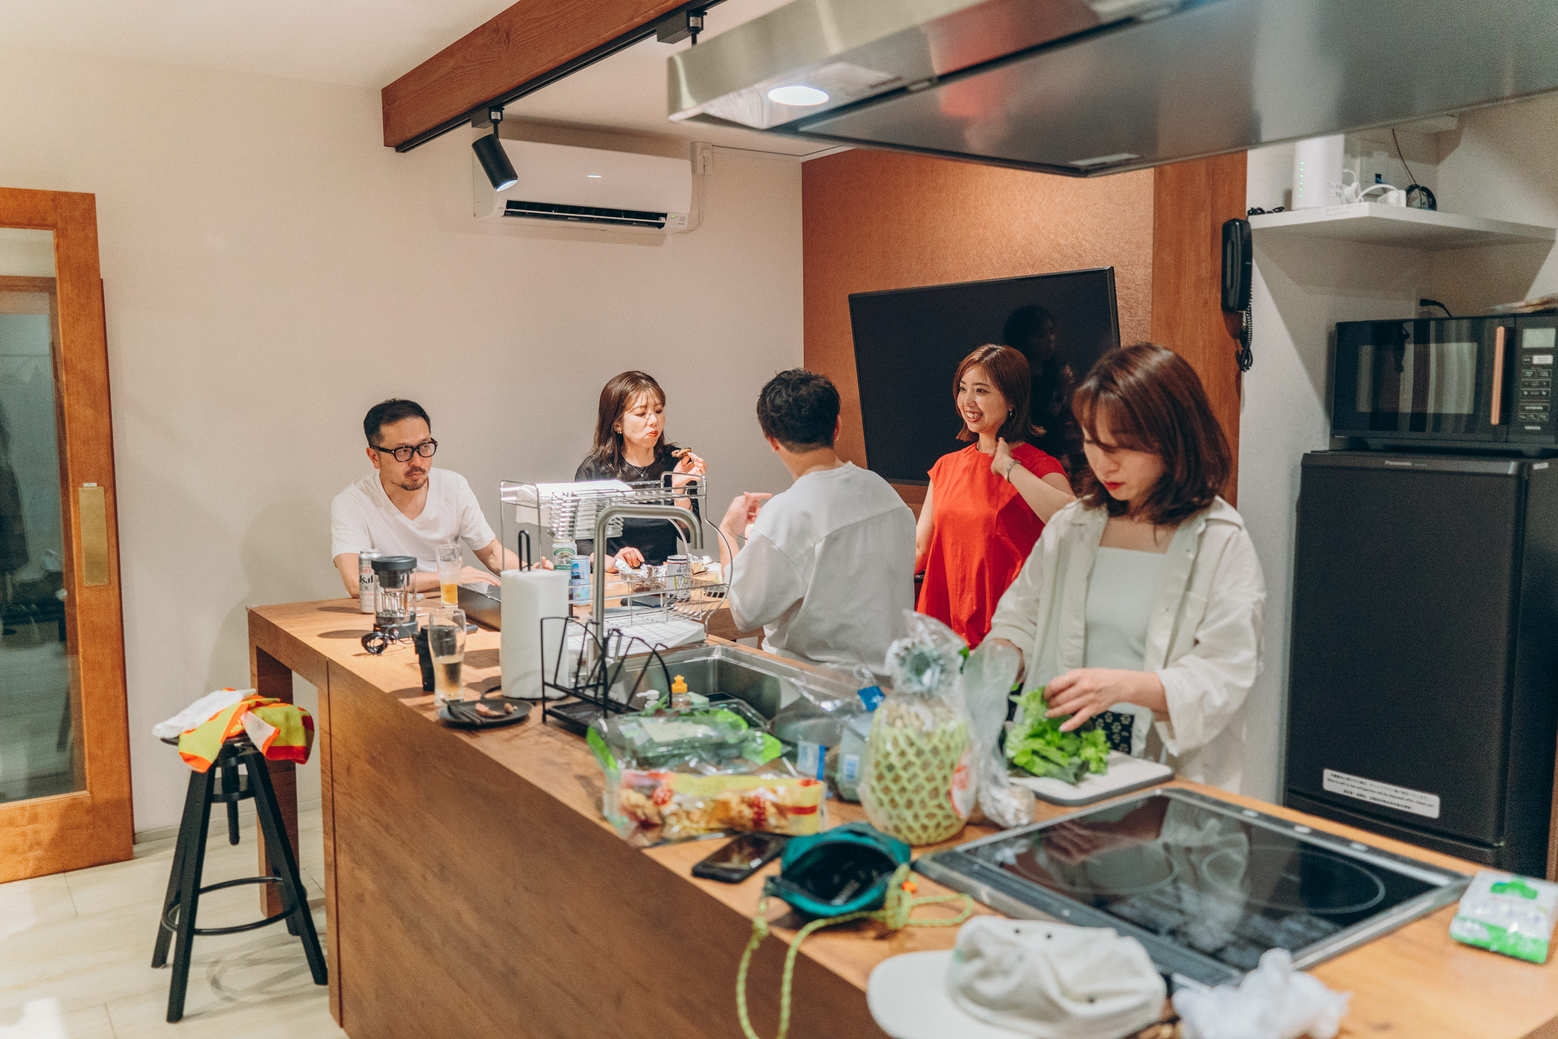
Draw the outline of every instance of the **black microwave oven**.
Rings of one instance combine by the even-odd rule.
[[[1337,323],[1332,354],[1331,435],[1368,448],[1440,448],[1503,451],[1534,455],[1558,453],[1558,426],[1555,422],[1554,373],[1558,344],[1558,314],[1345,322]]]

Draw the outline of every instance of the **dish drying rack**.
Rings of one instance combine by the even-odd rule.
[[[541,620],[543,717],[581,734],[595,717],[629,710],[650,668],[657,662],[670,685],[670,675],[660,652],[677,646],[702,643],[707,637],[707,619],[724,603],[728,585],[724,579],[711,580],[692,563],[687,574],[649,565],[619,573],[598,629],[592,617],[546,617]],[[504,543],[523,541],[531,528],[549,533],[548,549],[555,540],[594,540],[596,519],[607,505],[686,505],[716,537],[723,537],[708,519],[706,480],[673,489],[666,473],[659,482],[632,484],[619,481],[593,481],[581,483],[500,482],[500,521]],[[622,689],[622,673],[630,657],[648,655],[631,688]],[[621,517],[609,521],[607,538],[621,536]],[[509,523],[518,528],[511,537]]]

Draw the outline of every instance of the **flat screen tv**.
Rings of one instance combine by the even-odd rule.
[[[1035,443],[1064,462],[1077,456],[1077,439],[1066,402],[1070,390],[1101,354],[1120,345],[1112,267],[995,280],[851,294],[849,301],[868,467],[892,482],[925,484],[929,467],[942,455],[966,445],[955,438],[961,426],[954,408],[952,379],[960,360],[976,347],[988,343],[1011,345],[1026,354],[1035,373],[1033,417],[1047,431]]]

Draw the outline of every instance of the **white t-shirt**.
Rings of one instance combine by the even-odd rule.
[[[733,561],[728,601],[735,621],[741,628],[764,626],[766,650],[812,662],[862,663],[881,673],[889,643],[902,633],[904,612],[913,608],[914,516],[898,494],[878,475],[849,464],[808,473],[768,501],[758,514],[747,542]]]
[[[486,547],[496,538],[466,479],[451,471],[434,468],[428,470],[428,491],[425,506],[415,520],[406,518],[383,490],[378,471],[371,471],[339,493],[331,502],[331,557],[370,550],[386,555],[409,555],[417,558],[417,570],[436,571],[436,550],[439,545],[460,540],[473,551]]]

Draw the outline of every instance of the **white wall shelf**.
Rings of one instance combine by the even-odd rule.
[[[1429,250],[1446,250],[1475,246],[1553,241],[1558,238],[1555,228],[1373,203],[1359,203],[1251,216],[1250,227],[1260,235],[1333,240]]]

